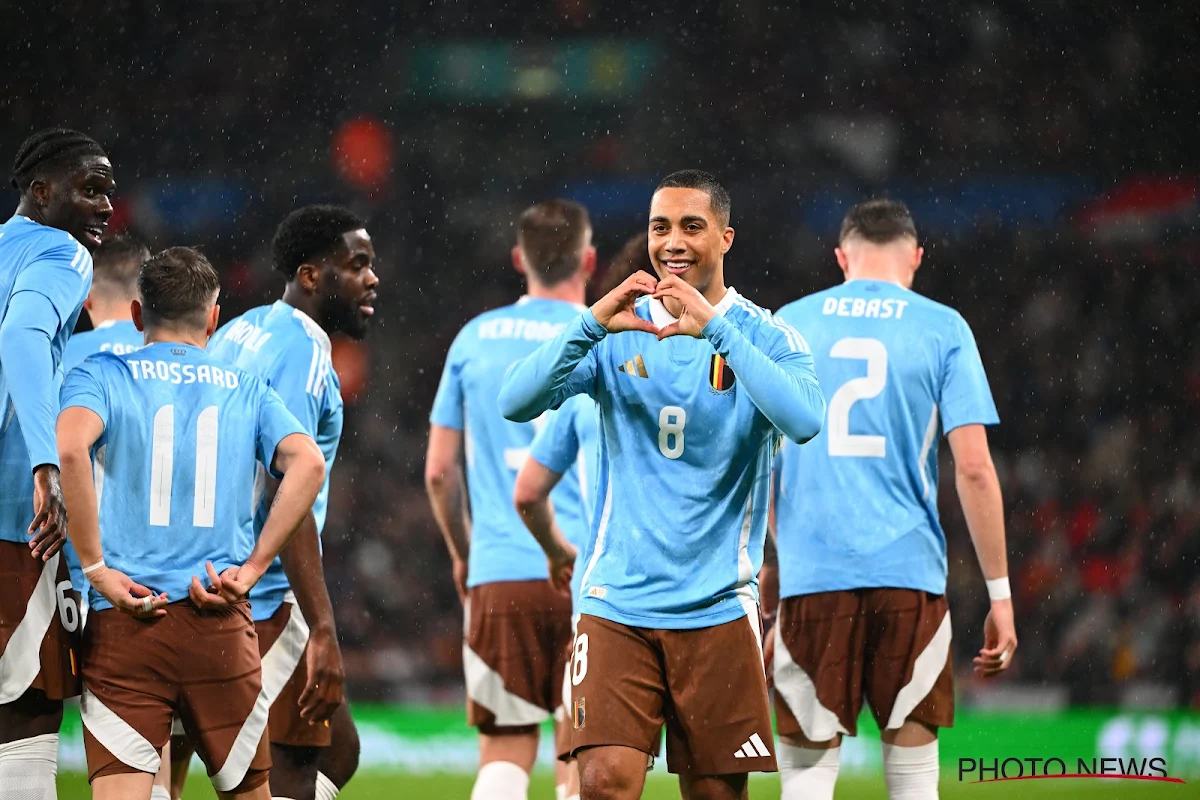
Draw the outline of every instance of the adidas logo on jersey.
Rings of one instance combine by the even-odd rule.
[[[761,737],[755,732],[734,754],[734,758],[745,758],[770,757],[770,753]]]
[[[622,365],[618,365],[618,370],[637,377],[648,378],[648,374],[646,368],[642,355],[638,353],[633,360],[628,360]]]

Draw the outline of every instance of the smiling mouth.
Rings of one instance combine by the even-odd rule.
[[[373,316],[375,312],[374,306],[375,298],[371,298],[359,304],[358,308],[360,313],[367,317]]]
[[[86,238],[95,246],[99,246],[102,236],[107,228],[107,224],[87,225],[83,229]]]
[[[662,263],[669,273],[677,275],[684,273],[694,266],[694,262],[682,260],[662,260]]]

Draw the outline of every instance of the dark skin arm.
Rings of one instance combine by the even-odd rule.
[[[35,518],[31,524],[28,531],[31,536],[29,543],[33,557],[46,561],[61,550],[67,539],[67,512],[61,486],[59,468],[51,464],[38,466],[34,473],[34,506]]]
[[[283,567],[300,609],[310,629],[306,652],[307,682],[299,700],[302,718],[312,724],[325,723],[343,701],[344,670],[337,638],[332,605],[325,580],[315,518],[311,510],[304,518],[292,539],[280,554]],[[279,482],[268,476],[267,494],[271,502]]]

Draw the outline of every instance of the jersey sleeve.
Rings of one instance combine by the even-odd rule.
[[[430,415],[431,424],[462,431],[465,425],[464,396],[461,373],[466,360],[466,353],[470,327],[461,330],[449,349],[441,378]]]
[[[316,437],[320,421],[328,406],[327,396],[330,386],[328,378],[331,367],[330,357],[317,342],[312,342],[311,349],[300,346],[284,348],[269,370],[264,376],[288,409],[311,437]]]
[[[507,419],[517,422],[528,422],[548,409],[556,409],[572,396],[585,393],[594,397],[598,367],[594,348],[607,336],[607,331],[588,310],[576,317],[555,337],[543,343],[538,349],[511,367],[505,377],[498,398],[499,409]]]
[[[530,456],[535,461],[551,471],[560,474],[566,473],[575,462],[580,445],[577,433],[577,403],[568,401],[556,412],[551,415],[549,421],[536,435],[530,450]]]
[[[51,339],[63,324],[73,316],[83,302],[91,285],[92,271],[92,258],[84,247],[64,233],[62,242],[48,247],[27,267],[16,277],[11,294],[10,307],[14,307],[22,303],[17,295],[23,292],[34,292],[48,299],[54,311],[54,317],[46,320],[44,330]]]
[[[803,444],[818,434],[824,422],[826,403],[819,386],[811,354],[801,335],[785,323],[765,312],[757,325],[749,326],[752,340],[725,316],[717,316],[708,322],[702,333],[731,367],[739,384],[755,405],[780,432],[794,441]]]
[[[973,424],[996,425],[999,419],[975,338],[966,321],[956,314],[950,337],[950,345],[947,349],[943,362],[940,408],[945,433],[964,425]]]
[[[98,415],[107,429],[109,419],[109,409],[108,394],[101,379],[102,365],[98,359],[86,359],[67,373],[59,394],[61,410],[71,407],[81,407],[89,409]]]
[[[272,388],[265,386],[259,403],[257,449],[257,458],[276,479],[283,478],[282,473],[275,471],[272,465],[279,443],[288,436],[297,433],[309,435],[299,420],[291,413],[278,393]]]

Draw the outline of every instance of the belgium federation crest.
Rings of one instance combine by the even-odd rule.
[[[709,381],[711,388],[718,392],[725,392],[732,388],[736,379],[732,369],[721,355],[714,353],[711,358],[709,368]]]

